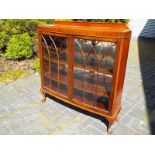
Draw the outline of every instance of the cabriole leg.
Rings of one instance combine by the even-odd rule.
[[[117,115],[115,119],[116,122],[119,122],[119,113],[121,109],[122,108],[120,108]]]
[[[117,122],[119,122],[119,119],[118,114],[115,120]]]
[[[108,124],[107,128],[107,132],[108,134],[112,134],[113,132],[112,131],[112,127],[113,121],[109,121]]]
[[[41,102],[45,102],[46,101],[46,97],[44,92],[41,90],[40,91],[40,100]]]

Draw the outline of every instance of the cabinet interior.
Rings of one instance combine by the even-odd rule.
[[[73,58],[69,55],[70,51],[69,44],[69,37],[49,35],[43,33],[41,36],[42,43],[43,73],[43,81],[44,81],[43,85],[48,88],[68,98],[68,88],[72,85],[72,99],[81,103],[86,104],[93,107],[98,109],[102,109],[108,111],[109,107],[110,96],[112,88],[113,73],[115,56],[116,50],[116,42],[106,42],[101,40],[97,40],[78,38],[72,38],[72,46]],[[73,74],[72,72],[71,76],[73,83],[70,83],[68,80],[69,72],[72,67]],[[73,62],[71,66],[68,62],[69,59],[72,59]]]

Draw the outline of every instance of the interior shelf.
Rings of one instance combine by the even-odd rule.
[[[98,69],[93,66],[87,65],[85,67],[81,64],[77,63],[74,63],[74,67],[78,69],[87,71],[98,72],[99,73],[112,75],[112,70],[111,70],[104,68],[100,68]]]
[[[78,84],[74,86],[73,93],[74,91],[73,100],[75,100],[80,101],[86,104],[90,104],[88,105],[98,108],[106,109],[107,111],[108,107],[108,103],[107,103],[109,99],[109,95],[103,92],[104,93],[98,93],[96,94],[88,90],[84,90],[84,89],[78,87]],[[62,95],[66,95],[66,88],[67,84],[66,83],[61,81],[60,84],[60,88],[58,88],[58,80],[56,79],[50,78],[47,76],[44,77],[44,82],[46,82],[45,85],[46,86],[56,92],[58,92],[62,94]],[[99,97],[100,98],[102,97],[103,99],[103,97],[107,99],[107,102],[98,101]]]
[[[56,52],[56,48],[52,46],[48,45],[47,45],[44,43],[42,43],[42,47],[46,49],[47,48],[51,51],[52,51]],[[57,47],[57,51],[58,51],[62,53],[66,53],[66,49],[64,48]]]
[[[112,75],[112,70],[111,70],[104,68],[100,68],[98,69],[92,66],[88,65],[87,64],[84,69],[84,66],[82,64],[78,63],[74,63],[74,67],[78,68],[79,69],[89,71],[96,72],[97,71],[99,73]],[[43,59],[44,59],[51,62],[56,63],[58,63],[58,59],[56,57],[54,58],[49,59],[48,57],[43,57]],[[59,58],[59,63],[65,65],[67,65],[67,61],[60,59]]]
[[[111,87],[112,77],[113,71],[114,55],[114,51],[112,50],[109,51],[103,48],[102,49],[96,46],[94,50],[96,50],[97,51],[93,51],[88,45],[82,45],[84,51],[81,50],[83,49],[74,48],[73,74],[74,75],[73,80],[73,100],[76,100],[86,104],[88,104],[94,107],[105,109],[107,109],[108,104],[109,102]],[[53,46],[53,44],[49,45],[51,41],[48,41],[47,44],[43,43],[43,60],[44,68],[46,68],[44,71],[44,75],[46,83],[45,84],[47,87],[57,92],[67,95],[68,78],[68,65],[67,48],[57,47]]]
[[[42,58],[46,60],[54,63],[58,63],[58,59],[56,57],[52,58],[44,57]],[[59,63],[62,64],[66,65],[67,64],[67,60],[65,60],[59,59]]]
[[[55,48],[51,46],[47,46],[50,51],[50,54],[54,53],[52,54],[56,53],[56,51],[60,52],[60,53],[65,55],[67,53],[67,49],[62,48],[58,48],[57,47],[57,51],[56,48]],[[103,53],[104,51],[102,53],[98,53],[94,54],[99,58],[97,59],[100,59],[104,56],[114,59],[114,56],[115,58],[114,52],[109,51],[105,53]],[[86,52],[86,51],[83,53],[85,57],[87,57],[89,53],[89,51]],[[47,52],[48,53],[47,49],[45,44],[43,42],[43,46],[42,46]],[[80,53],[82,53],[80,51],[76,50],[74,50],[74,52],[75,54]]]
[[[81,101],[79,102],[89,105],[98,109],[100,109],[108,111],[109,106],[108,102],[109,104],[109,99],[107,98],[106,97],[107,101],[105,102],[98,102],[98,101],[94,99],[95,100],[91,99],[90,99],[80,96],[74,94],[73,99],[73,100],[77,101]]]
[[[98,77],[93,78],[95,77],[92,78],[93,74],[88,72],[85,74],[78,70],[78,74],[76,70],[76,72],[74,72],[74,88],[76,88],[82,91],[84,91],[90,93],[97,94],[101,96],[104,96],[109,97],[110,92],[111,84],[112,77],[110,75],[109,77],[104,75],[98,74],[97,76],[96,74],[94,75]],[[59,72],[59,80],[58,77],[58,70],[56,70],[56,68],[51,72],[51,76],[49,72],[45,72],[44,75],[48,78],[57,82],[67,85],[68,81],[67,80],[67,71],[66,67],[62,68]],[[96,85],[96,79],[98,83]]]

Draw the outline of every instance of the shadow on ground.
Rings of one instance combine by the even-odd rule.
[[[103,117],[98,115],[84,110],[77,107],[73,106],[72,105],[62,101],[63,100],[60,100],[54,97],[47,94],[46,93],[46,97],[51,98],[49,99],[56,101],[54,102],[58,102],[58,103],[63,105],[76,111],[81,113],[81,112],[86,115],[89,116],[94,117],[92,118],[98,119],[106,125],[108,129],[109,124],[108,120]]]
[[[143,87],[145,95],[146,106],[148,114],[149,123],[150,129],[151,134],[155,135],[155,39],[153,36],[154,33],[155,33],[155,29],[153,29],[151,30],[151,25],[152,27],[153,23],[148,21],[145,26],[141,33],[144,36],[140,36],[138,39],[138,45],[140,64],[141,74],[143,83]],[[145,37],[145,35],[143,31],[144,29],[145,31],[148,29],[150,31],[150,30],[154,32],[149,32],[152,36],[150,35],[149,37]],[[155,25],[155,19],[154,21],[154,27]],[[146,35],[147,36],[147,32]]]

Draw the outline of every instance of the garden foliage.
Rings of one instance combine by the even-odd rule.
[[[28,58],[32,56],[32,45],[27,43],[28,39],[31,43],[34,42],[34,39],[37,38],[37,33],[36,29],[38,24],[44,24],[53,22],[53,20],[47,19],[48,20],[34,19],[6,19],[4,20],[0,20],[0,50],[4,52],[7,58],[15,59]],[[19,41],[17,40],[22,41],[26,40],[25,41],[22,45],[21,43],[16,43]],[[26,37],[25,39],[22,37]],[[31,46],[31,50],[29,49]],[[10,53],[13,52],[12,54]],[[19,53],[22,52],[21,54]],[[25,34],[26,32],[26,36]],[[21,34],[21,38],[20,36]],[[31,40],[33,41],[30,41]],[[16,45],[13,45],[14,44]],[[10,51],[11,50],[13,51]]]
[[[27,34],[29,33],[23,33],[25,34],[21,34],[13,35],[10,39],[7,45],[6,53],[5,54],[6,58],[10,59],[14,59],[14,60],[18,59],[18,60],[20,59],[29,58],[33,56],[33,53],[32,48],[33,42],[32,38]]]
[[[36,59],[35,60],[31,65],[32,69],[33,69],[38,72],[40,72],[40,63],[38,58]]]
[[[6,45],[7,39],[8,37],[5,31],[1,31],[3,32],[0,32],[0,49],[4,48]]]
[[[22,59],[29,58],[33,56],[33,47],[32,45],[37,37],[37,34],[36,29],[38,24],[42,24],[51,23],[55,20],[53,19],[29,19],[2,19],[4,20],[0,20],[0,51],[4,52],[6,57],[6,58],[13,59]],[[106,22],[119,23],[119,22],[123,23],[127,23],[130,21],[127,19],[54,19],[57,20],[75,21],[79,21],[98,22]]]
[[[94,22],[102,22],[115,23],[126,23],[126,25],[129,21],[129,19],[73,19],[73,21],[81,21]]]

